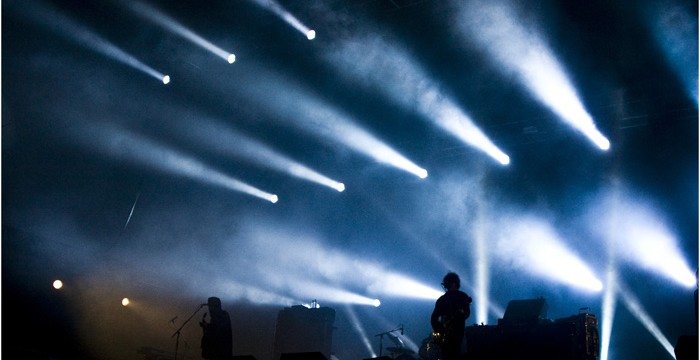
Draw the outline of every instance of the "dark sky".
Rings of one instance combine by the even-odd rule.
[[[571,316],[586,306],[602,323],[604,293],[617,287],[608,359],[671,359],[671,355],[638,317],[628,299],[635,299],[672,347],[680,335],[696,333],[692,287],[680,285],[663,274],[663,267],[674,263],[693,273],[698,265],[698,65],[697,1],[497,1],[492,9],[477,1],[384,0],[279,1],[280,6],[318,34],[312,42],[269,9],[270,1],[145,1],[141,4],[158,11],[219,48],[237,54],[233,65],[139,12],[137,2],[3,0],[2,6],[2,350],[44,353],[58,358],[139,359],[142,346],[174,352],[176,340],[171,336],[208,296],[219,296],[234,320],[234,353],[267,360],[273,357],[277,313],[288,306],[315,301],[336,311],[332,349],[339,360],[367,358],[378,354],[378,334],[404,324],[406,340],[419,345],[428,335],[433,299],[412,298],[391,291],[404,277],[439,291],[443,274],[456,270],[475,301],[469,325],[477,321],[477,308],[490,309],[484,322],[494,326],[510,300],[545,297],[551,320]],[[610,151],[602,151],[560,117],[533,89],[545,81],[525,82],[532,73],[554,74],[558,66],[531,67],[525,54],[551,53],[600,131],[611,141]],[[460,109],[511,161],[506,167],[433,123],[442,109],[425,105],[430,99]],[[360,151],[369,148],[351,130],[359,129],[430,173],[426,180]],[[550,276],[571,271],[571,261],[541,270],[564,255],[556,249],[567,249],[602,282],[604,291],[593,292]],[[347,186],[344,193],[288,174],[275,166],[281,156]],[[199,313],[184,329],[179,352],[199,359]],[[224,176],[279,196],[277,204],[221,185]],[[383,302],[381,307],[346,304],[329,291],[340,290]],[[167,86],[135,62],[172,78]],[[503,23],[495,23],[494,9],[508,9]],[[60,292],[50,287],[56,278],[67,284]],[[130,297],[132,306],[121,307],[121,298]],[[615,284],[605,278],[610,272],[618,275]]]

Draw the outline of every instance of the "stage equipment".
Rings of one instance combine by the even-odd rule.
[[[183,323],[173,334],[171,337],[176,337],[175,352],[174,356],[176,360],[178,356],[179,345],[181,333],[182,330],[185,326],[203,307],[207,305],[208,304],[200,304],[197,308]],[[206,317],[206,312],[205,315]]]
[[[285,353],[281,355],[280,360],[327,360],[327,357],[320,352],[302,352],[300,353]]]
[[[383,353],[383,339],[385,335],[388,335],[389,339],[394,343],[395,347],[389,347],[386,349],[394,355],[409,354],[415,353],[409,349],[406,350],[404,342],[396,335],[392,333],[398,331],[403,335],[404,333],[404,329],[403,325],[399,325],[399,326],[391,330],[374,335],[379,338],[379,356],[381,357]]]
[[[317,352],[325,359],[330,358],[332,343],[332,337],[333,325],[335,318],[335,310],[327,307],[313,308],[310,309],[301,305],[298,305],[283,309],[279,312],[277,321],[274,350],[274,359],[280,359],[281,357],[286,360],[297,359],[322,359],[319,357],[293,357],[301,353],[309,354]]]
[[[547,304],[543,298],[528,300],[514,300],[509,303],[503,319],[499,319],[498,325],[473,325],[465,329],[466,349],[465,356],[472,360],[500,359],[539,360],[597,360],[599,355],[599,348],[598,322],[595,315],[589,313],[587,308],[580,309],[579,314],[563,318],[552,320],[546,318]]]

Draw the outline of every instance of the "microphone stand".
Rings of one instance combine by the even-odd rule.
[[[199,306],[195,312],[185,321],[183,323],[176,331],[171,337],[171,338],[177,336],[176,339],[175,356],[175,360],[177,360],[178,356],[178,352],[180,336],[182,330],[189,321],[205,306],[207,305],[204,304]]]
[[[384,335],[386,335],[398,330],[401,330],[403,334],[403,325],[400,326],[394,329],[381,333],[375,335],[375,337],[379,337],[380,339],[380,348],[379,357],[383,356],[382,355],[383,347],[383,339]]]

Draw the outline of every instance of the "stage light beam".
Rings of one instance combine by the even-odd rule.
[[[305,25],[298,19],[288,11],[284,7],[274,0],[251,0],[260,6],[272,12],[301,33],[306,36],[308,40],[313,40],[316,36],[316,32]]]
[[[540,219],[532,217],[523,217],[508,220],[508,225],[503,227],[498,237],[495,252],[501,259],[520,269],[580,288],[595,292],[603,290],[603,284],[586,264],[570,250],[565,246],[562,240],[551,225]]]
[[[45,3],[33,2],[22,8],[26,15],[33,18],[37,23],[50,29],[55,33],[77,43],[82,46],[97,52],[109,58],[131,67],[165,83],[165,78],[167,75],[161,73],[140,61],[135,57],[125,52],[117,46],[61,13],[59,9]]]
[[[460,35],[464,36],[466,42],[476,41],[508,72],[515,73],[524,86],[531,91],[534,97],[560,117],[566,123],[583,134],[601,150],[609,150],[610,142],[597,128],[591,116],[586,110],[562,66],[534,27],[520,23],[511,6],[502,1],[463,3],[460,11],[456,11],[454,21],[461,30]]]
[[[643,204],[636,200],[625,199],[613,200],[614,198],[604,199],[603,206],[617,209],[615,217],[608,217],[600,220],[592,219],[598,223],[607,224],[607,229],[615,229],[601,234],[609,242],[614,246],[617,257],[657,273],[670,279],[683,286],[690,288],[696,286],[696,278],[683,256],[678,244],[676,237],[659,214],[651,206]]]
[[[88,125],[91,129],[90,133],[95,135],[88,137],[84,136],[83,131],[75,130],[77,140],[90,148],[105,152],[109,156],[115,156],[168,173],[202,181],[209,184],[218,186],[231,190],[243,193],[275,203],[279,200],[277,195],[266,192],[214,169],[194,158],[187,156],[154,141],[127,131],[116,125],[100,124],[103,126],[93,125]]]
[[[225,51],[212,43],[158,10],[141,2],[135,2],[131,4],[131,8],[138,14],[152,21],[166,29],[175,33],[228,62],[231,65],[236,59],[235,54]]]
[[[356,123],[351,116],[336,108],[296,84],[285,81],[284,75],[271,73],[262,71],[256,74],[257,79],[255,87],[247,87],[248,97],[251,101],[258,102],[268,110],[271,116],[295,120],[288,123],[327,141],[332,145],[341,144],[373,159],[380,163],[386,164],[411,173],[421,178],[427,177],[427,170],[420,167]],[[280,94],[275,102],[269,102],[265,100],[270,93]]]
[[[345,191],[345,185],[326,176],[293,159],[264,143],[237,131],[222,121],[214,118],[204,117],[198,113],[190,113],[188,109],[180,108],[173,111],[199,119],[199,125],[193,129],[190,122],[181,122],[173,123],[170,129],[189,139],[197,147],[207,146],[212,151],[224,157],[233,157],[259,166],[277,171],[301,179],[313,182],[333,189],[339,192]]]
[[[405,108],[416,112],[432,123],[469,146],[481,151],[505,165],[510,164],[510,158],[492,142],[474,122],[440,86],[413,60],[410,54],[397,46],[397,42],[391,42],[379,37],[371,37],[362,39],[354,39],[342,42],[336,50],[328,52],[328,61],[346,75],[374,89],[378,89],[395,102]],[[421,172],[421,177],[427,177],[427,172]],[[378,72],[382,76],[375,76]]]
[[[643,8],[648,18],[646,22],[651,27],[651,31],[659,47],[663,50],[666,60],[683,82],[691,99],[698,105],[698,20],[697,13],[690,12],[681,5],[671,2],[665,2],[659,3],[651,2],[645,4]]]
[[[630,291],[621,285],[618,287],[620,298],[629,310],[642,324],[671,356],[675,359],[675,354],[674,347],[666,337],[665,337],[660,329],[643,307],[638,298]]]
[[[603,296],[601,325],[600,340],[600,360],[608,360],[612,331],[615,315],[616,305],[617,299],[616,295],[617,289],[617,276],[614,267],[609,266],[607,272],[605,288]]]
[[[316,241],[309,240],[304,234],[279,233],[269,230],[256,229],[252,241],[255,245],[248,257],[257,259],[266,258],[267,262],[257,261],[255,265],[269,284],[279,284],[297,294],[314,294],[315,297],[336,302],[348,302],[365,305],[376,306],[381,303],[378,298],[388,296],[435,300],[444,293],[402,274],[389,270],[374,262],[363,260],[351,255],[334,250],[325,249]],[[373,297],[343,293],[338,290],[329,291],[326,286],[317,285],[313,287],[307,283],[329,283],[346,288],[360,288]],[[265,257],[266,249],[272,247],[276,248],[281,257],[270,258],[269,254]],[[290,285],[289,278],[305,279],[305,281],[297,281]],[[276,268],[285,268],[281,273],[268,271]],[[329,296],[332,294],[340,294],[337,296]]]
[[[355,311],[352,307],[348,305],[345,308],[348,316],[355,330],[360,337],[362,342],[366,349],[371,355],[371,357],[377,357],[370,342],[366,332]]]

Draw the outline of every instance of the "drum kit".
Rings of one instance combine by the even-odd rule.
[[[380,358],[382,354],[381,349],[385,349],[390,355],[390,359],[401,360],[438,360],[440,355],[439,344],[436,340],[435,334],[432,334],[424,339],[423,340],[417,354],[416,351],[406,347],[403,341],[398,335],[393,333],[400,330],[403,335],[403,326],[377,335],[376,336],[380,338]],[[393,344],[394,345],[384,348],[382,342],[384,335],[387,335]]]
[[[392,359],[401,360],[416,360],[416,357],[414,356],[415,352],[409,349],[400,347],[388,347],[385,349],[391,353],[391,357]]]
[[[429,336],[424,339],[423,340],[416,356],[416,352],[408,348],[401,346],[386,347],[386,350],[391,354],[391,358],[397,360],[438,360],[440,357],[440,352],[439,345],[434,340],[433,336]]]

